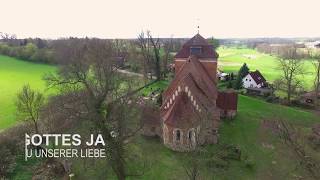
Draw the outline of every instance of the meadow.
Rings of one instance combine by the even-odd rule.
[[[265,179],[294,179],[294,177],[300,175],[305,177],[306,173],[299,168],[299,170],[294,170],[297,164],[297,160],[291,149],[282,143],[277,136],[273,134],[267,129],[263,129],[262,124],[262,120],[273,120],[277,118],[281,118],[299,127],[304,132],[310,132],[311,126],[320,120],[315,114],[302,110],[285,106],[267,103],[254,98],[240,95],[239,102],[238,114],[234,120],[222,122],[220,130],[220,139],[218,145],[209,145],[203,148],[213,154],[219,153],[219,148],[226,144],[230,145],[234,145],[240,148],[242,156],[249,158],[253,166],[248,166],[246,159],[236,160],[230,160],[227,167],[212,169],[207,167],[205,154],[200,156],[201,161],[199,165],[200,179]],[[189,153],[183,153],[175,152],[165,147],[159,138],[148,138],[141,136],[137,136],[127,148],[131,155],[128,159],[130,172],[134,172],[138,169],[143,169],[142,163],[145,165],[144,173],[140,176],[134,176],[127,179],[141,179],[145,180],[154,179],[188,179],[184,168],[188,166],[190,155]],[[102,168],[96,168],[84,167],[84,162],[80,159],[74,160],[74,172],[77,179],[100,179],[104,178],[111,179],[116,179],[111,170],[107,168],[108,166],[105,161],[95,161],[95,165]],[[319,152],[311,151],[318,158],[320,158]]]
[[[41,64],[37,64],[19,60],[18,59],[0,55],[0,130],[10,127],[17,123],[16,118],[16,111],[15,104],[16,96],[17,92],[21,89],[24,84],[30,84],[31,88],[35,89],[43,93],[49,93],[45,90],[46,88],[45,83],[42,79],[44,74],[49,72],[53,72],[57,69],[53,66]]]
[[[214,145],[206,146],[205,149],[213,153],[217,152],[219,147],[225,144],[232,144],[239,147],[242,153],[250,159],[252,163],[252,167],[247,166],[245,160],[237,161],[230,160],[228,167],[216,171],[209,169],[205,163],[201,162],[200,167],[200,174],[203,179],[291,179],[296,175],[306,175],[303,171],[293,171],[297,163],[296,159],[290,149],[283,144],[276,136],[262,130],[261,123],[264,120],[271,120],[278,117],[289,121],[299,127],[306,133],[310,132],[311,126],[315,123],[320,121],[319,117],[312,113],[304,110],[273,104],[267,103],[257,99],[240,95],[238,107],[238,114],[233,121],[225,121],[221,124],[219,145]],[[16,122],[14,101],[18,91],[24,84],[29,83],[31,87],[47,94],[45,83],[42,78],[45,73],[55,71],[56,67],[48,65],[38,64],[31,63],[4,56],[0,56],[0,129],[7,128],[13,126]],[[143,161],[147,163],[147,168],[142,176],[133,177],[128,179],[169,179],[187,179],[184,167],[187,164],[188,154],[182,153],[174,152],[164,147],[159,138],[145,138],[138,135],[128,147],[129,151],[134,153],[133,159],[129,159],[129,169],[133,170],[141,167],[136,163]],[[237,71],[243,62],[247,62],[251,70],[258,69],[265,75],[267,79],[274,80],[281,73],[276,68],[276,59],[271,56],[259,53],[252,49],[219,48],[220,61],[223,65],[223,70],[228,71]],[[111,180],[114,176],[110,169],[102,168],[83,168],[83,160],[75,159],[73,169],[77,179],[100,179],[107,176]],[[32,175],[32,169],[29,167],[38,163],[36,162],[30,162],[32,165],[24,163],[19,163],[19,168],[12,174],[11,179],[29,179]],[[163,87],[167,86],[167,82],[160,82],[159,85],[152,86],[141,93],[145,94],[159,87]],[[96,166],[103,167],[107,167],[104,161],[96,161]],[[249,59],[247,55],[255,55],[255,59]],[[319,152],[315,155],[320,158]],[[312,80],[310,76],[308,81]]]
[[[259,70],[262,74],[267,80],[267,81],[272,82],[281,76],[281,71],[278,66],[278,61],[277,57],[267,54],[260,53],[254,49],[250,49],[241,47],[226,47],[222,46],[217,50],[219,54],[219,58],[218,62],[220,70],[227,72],[238,72],[243,63],[247,63],[247,64],[251,71]],[[315,75],[315,70],[310,60],[305,60],[304,67],[304,75],[300,77],[303,81],[303,85],[308,90],[312,88]]]
[[[19,60],[18,59],[0,55],[0,130],[6,128],[13,126],[16,122],[15,108],[14,103],[17,92],[25,84],[29,83],[31,87],[45,93],[47,93],[45,89],[45,82],[41,79],[46,72],[56,71],[56,67],[49,65],[41,64],[37,64]],[[258,69],[265,77],[267,81],[272,82],[280,76],[281,72],[278,66],[277,57],[266,54],[260,53],[253,49],[232,47],[225,47],[223,46],[218,49],[219,56],[219,69],[228,72],[237,72],[243,63],[247,63],[251,71]],[[306,89],[311,89],[313,85],[314,73],[314,69],[310,61],[306,61],[304,65],[306,75],[303,76],[303,82]],[[166,85],[168,83],[162,83],[161,87]]]

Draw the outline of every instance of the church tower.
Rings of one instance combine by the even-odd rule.
[[[203,38],[200,34],[196,34],[196,35],[184,44],[182,48],[175,56],[175,74],[176,74],[180,71],[182,66],[189,58],[189,57],[193,55],[197,57],[197,58],[206,70],[207,72],[214,81],[216,84],[217,80],[217,76],[216,78],[217,70],[217,60],[219,56],[217,52],[215,51],[213,46],[208,43],[206,39]]]
[[[163,94],[163,103],[160,109],[160,120],[162,127],[162,137],[165,146],[177,151],[186,151],[193,150],[197,145],[204,144],[212,144],[217,143],[218,137],[218,127],[220,119],[220,112],[216,104],[218,96],[218,91],[216,87],[217,83],[216,72],[217,74],[217,62],[218,54],[214,49],[200,34],[196,34],[195,36],[185,43],[180,51],[175,55],[175,77],[167,89]]]

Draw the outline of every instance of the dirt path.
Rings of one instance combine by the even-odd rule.
[[[143,79],[143,74],[133,72],[125,70],[119,69],[117,69],[118,72],[129,75],[130,76],[135,76],[142,77]]]

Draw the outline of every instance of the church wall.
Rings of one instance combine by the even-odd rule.
[[[235,117],[237,113],[237,110],[224,110],[222,109],[220,110],[221,118],[230,118],[231,119]]]
[[[204,137],[200,138],[203,141],[200,143],[205,144],[216,144],[218,141],[218,130],[220,119],[220,110],[216,108],[214,108],[210,110],[211,115],[210,113],[207,118],[203,118],[203,120],[201,128],[201,135]]]
[[[173,150],[176,151],[184,152],[194,150],[197,144],[199,131],[197,129],[201,128],[200,127],[188,128],[182,128],[172,127],[165,124],[163,124],[163,139],[164,145]],[[181,132],[180,133],[180,140],[177,140],[177,131]],[[192,134],[190,139],[189,137],[189,132]]]

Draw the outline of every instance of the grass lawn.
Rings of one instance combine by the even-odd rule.
[[[45,87],[45,82],[41,79],[45,73],[55,71],[56,68],[53,66],[41,64],[37,64],[19,60],[14,58],[9,57],[0,55],[0,130],[6,128],[10,127],[17,123],[16,118],[15,112],[16,110],[14,105],[17,92],[21,89],[23,85],[29,83],[32,89],[36,89],[44,93]]]
[[[239,96],[239,111],[237,116],[232,122],[222,122],[220,130],[220,140],[218,145],[210,145],[205,147],[209,152],[214,154],[219,146],[226,144],[233,144],[240,147],[242,153],[250,158],[254,164],[252,168],[248,168],[244,160],[238,161],[230,161],[229,168],[216,171],[208,168],[202,161],[199,167],[200,171],[201,179],[292,179],[295,174],[304,176],[305,172],[299,171],[293,171],[297,162],[290,149],[281,143],[278,138],[266,131],[262,131],[261,124],[263,119],[272,119],[276,117],[285,119],[300,127],[306,132],[310,131],[311,125],[316,122],[320,122],[320,119],[312,113],[298,109],[264,102],[250,97]],[[158,138],[149,138],[138,136],[133,143],[128,146],[128,151],[131,155],[129,162],[129,170],[135,170],[142,167],[143,161],[146,165],[146,169],[142,176],[131,177],[128,179],[141,179],[145,180],[154,179],[187,179],[184,167],[187,165],[186,160],[191,154],[175,152],[165,147]],[[111,179],[115,179],[115,177],[104,161],[97,160],[95,166],[83,168],[83,160],[78,159],[74,163],[74,171],[77,179],[100,179],[104,178]],[[320,158],[320,153],[317,152],[318,157]],[[267,143],[268,147],[264,146]]]
[[[165,80],[161,80],[163,81],[159,81],[145,88],[141,91],[141,94],[144,96],[149,96],[152,92],[156,92],[159,93],[163,90],[168,86],[169,82]]]
[[[259,70],[267,80],[271,82],[278,78],[282,74],[281,70],[276,66],[278,66],[277,57],[266,54],[260,53],[253,49],[244,48],[226,47],[221,47],[218,49],[219,57],[219,68],[224,71],[229,72],[238,72],[243,63],[247,63],[247,64],[251,71]],[[311,61],[306,60],[304,65],[305,73],[306,73],[303,78],[303,82],[305,87],[309,89],[312,88],[315,74],[315,70],[311,62]]]
[[[247,168],[244,162],[240,161],[232,161],[229,168],[220,172],[213,172],[204,165],[200,167],[201,174],[206,179],[213,179],[214,176],[218,179],[278,179],[275,177],[286,177],[287,172],[294,168],[295,160],[290,158],[291,153],[289,149],[281,144],[276,138],[269,134],[265,134],[259,130],[262,119],[270,119],[277,116],[286,119],[299,126],[305,129],[309,129],[312,124],[316,122],[320,122],[320,118],[308,112],[278,105],[271,104],[245,96],[240,96],[239,103],[239,111],[238,115],[234,121],[228,123],[224,122],[221,127],[220,132],[220,144],[233,144],[239,146],[243,153],[247,154],[253,160],[255,164],[253,169]],[[164,147],[159,140],[152,139],[140,138],[134,146],[136,152],[141,152],[141,157],[151,164],[150,170],[146,172],[142,179],[167,179],[168,176],[174,179],[186,179],[185,171],[183,167],[185,164],[186,154],[174,152]],[[217,144],[205,147],[210,151],[215,152]],[[268,143],[276,148],[270,149],[263,147],[263,143]],[[273,160],[277,164],[272,164]]]

